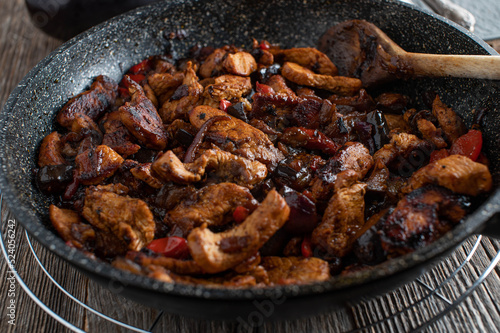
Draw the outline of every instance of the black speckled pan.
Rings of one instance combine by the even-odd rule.
[[[105,74],[117,80],[132,65],[146,57],[170,50],[179,56],[196,43],[218,46],[229,43],[249,45],[252,37],[280,43],[284,46],[315,46],[319,36],[329,27],[343,20],[358,18],[370,21],[377,25],[407,51],[432,53],[497,54],[486,43],[448,21],[397,2],[365,0],[359,1],[318,1],[306,0],[280,1],[230,0],[226,1],[170,1],[139,9],[109,21],[69,41],[38,64],[22,81],[9,98],[0,116],[0,159],[1,171],[0,184],[4,198],[15,217],[38,241],[62,258],[112,290],[145,304],[165,309],[169,312],[213,319],[234,319],[240,316],[245,320],[253,313],[261,311],[255,300],[273,299],[273,311],[264,315],[268,318],[294,318],[324,311],[345,301],[383,292],[414,278],[473,233],[499,235],[500,192],[496,189],[465,221],[433,244],[414,253],[382,264],[375,269],[311,285],[239,290],[168,284],[114,269],[109,265],[91,260],[77,250],[67,247],[47,224],[47,210],[49,199],[40,193],[32,183],[32,175],[39,143],[53,128],[53,121],[57,111],[73,96],[88,87],[97,75]],[[490,110],[484,122],[485,145],[497,185],[500,167],[500,82],[465,79],[425,79],[397,85],[393,88],[405,92],[417,99],[422,91],[432,89],[439,93],[443,100],[459,112],[470,126],[472,110],[485,107]],[[169,41],[163,36],[180,28],[187,30],[187,39]]]

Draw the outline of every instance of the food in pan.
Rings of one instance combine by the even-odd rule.
[[[482,148],[480,119],[468,130],[458,115],[441,100],[447,98],[428,92],[423,97],[427,107],[418,106],[407,96],[389,91],[375,94],[366,90],[363,80],[342,75],[328,56],[314,48],[281,48],[266,41],[254,42],[250,50],[228,45],[218,48],[195,46],[184,59],[173,60],[167,55],[153,56],[130,68],[118,84],[104,75],[97,77],[89,89],[69,100],[56,116],[57,130],[46,136],[40,146],[36,179],[40,190],[51,194],[54,202],[49,209],[49,217],[53,227],[68,244],[119,268],[169,282],[202,284],[212,286],[243,287],[309,283],[327,280],[333,275],[368,269],[385,260],[406,254],[431,243],[459,223],[479,198],[492,189],[492,180]]]

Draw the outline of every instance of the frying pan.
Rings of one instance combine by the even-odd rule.
[[[32,171],[36,164],[37,148],[42,138],[54,129],[54,116],[70,97],[86,89],[97,75],[105,74],[117,80],[132,65],[151,55],[169,52],[180,58],[194,44],[221,46],[225,44],[250,45],[252,37],[278,43],[285,47],[314,46],[323,32],[332,25],[347,19],[365,19],[377,25],[407,51],[427,53],[496,54],[486,43],[447,20],[398,2],[365,0],[356,1],[284,0],[271,1],[235,0],[220,2],[191,0],[160,3],[135,10],[106,22],[70,40],[39,63],[21,82],[9,98],[0,116],[0,188],[11,212],[33,237],[50,250],[108,288],[134,300],[174,313],[212,319],[248,319],[257,312],[264,318],[295,318],[325,311],[346,301],[386,291],[417,277],[473,233],[500,236],[498,219],[500,192],[497,188],[500,165],[499,141],[500,109],[500,82],[469,79],[424,79],[395,84],[384,89],[409,94],[419,105],[421,92],[435,90],[448,105],[452,106],[470,127],[473,116],[471,109],[489,108],[484,123],[484,144],[495,180],[495,189],[463,222],[434,243],[411,254],[385,262],[370,270],[332,278],[328,281],[309,285],[246,289],[211,288],[197,285],[168,284],[116,269],[107,264],[90,259],[77,250],[66,246],[50,226],[47,215],[50,198],[41,194],[33,183]],[[188,36],[181,40],[169,40],[166,35],[183,28]]]

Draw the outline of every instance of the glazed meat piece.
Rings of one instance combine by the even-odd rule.
[[[261,263],[267,272],[269,279],[270,285],[303,284],[324,281],[330,279],[330,271],[328,262],[318,258],[278,257],[263,257]]]
[[[257,69],[257,64],[253,56],[246,52],[237,52],[233,54],[227,54],[227,55],[222,63],[223,68],[227,73],[242,76],[248,76]]]
[[[168,151],[155,161],[153,166],[156,173],[164,180],[184,184],[200,181],[207,171],[213,170],[215,176],[220,180],[227,182],[233,182],[239,185],[249,187],[249,188],[265,179],[267,175],[267,169],[265,165],[257,161],[251,161],[245,158],[237,156],[219,149],[210,149],[205,151],[192,163],[182,163],[172,151]]]
[[[231,120],[222,120],[212,125],[206,135],[206,139],[213,143],[222,149],[229,152],[246,158],[252,161],[256,160],[266,165],[272,171],[279,161],[284,158],[283,154],[278,150],[264,133],[248,124],[238,119],[231,117]],[[228,116],[225,112],[217,109],[205,106],[199,106],[192,110],[189,115],[191,123],[198,129],[209,119],[216,116]]]
[[[220,101],[224,99],[232,102],[240,100],[242,96],[244,96],[250,93],[252,89],[251,81],[249,77],[244,77],[233,75],[221,75],[223,76],[216,77],[214,83],[209,85],[204,89],[203,96],[204,99],[203,104],[211,107],[218,108]]]
[[[359,176],[354,170],[347,170],[338,174],[335,184],[335,192],[333,196],[330,200],[321,222],[314,230],[312,234],[311,240],[314,246],[318,247],[329,256],[342,257],[346,255],[350,250],[356,234],[363,226],[365,222],[364,215],[364,197],[367,185],[363,183],[358,182]]]
[[[134,137],[146,147],[153,149],[161,150],[165,148],[167,143],[167,134],[164,128],[161,120],[156,109],[150,100],[145,95],[141,86],[127,76],[123,77],[128,86],[129,92],[132,100],[119,108],[120,116],[121,121]]]
[[[373,165],[374,161],[367,148],[362,144],[358,142],[348,142],[333,156],[328,160],[325,166],[318,170],[317,175],[312,182],[311,191],[314,198],[322,200],[329,198],[337,177],[336,175],[342,171],[351,170],[355,171],[361,180],[366,175]]]
[[[195,106],[199,104],[200,99],[203,92],[203,87],[199,82],[194,68],[192,62],[188,62],[182,83],[182,85],[178,87],[168,101],[163,103],[159,111],[162,121],[168,124],[177,119],[186,119],[188,112],[192,110]]]
[[[392,170],[396,170],[403,176],[409,176],[420,167],[425,164],[429,157],[432,150],[432,148],[428,142],[420,139],[415,135],[407,133],[399,133],[392,136],[390,142],[386,144],[372,156],[375,161],[380,160]]]
[[[272,190],[258,208],[250,215],[246,218],[244,222],[227,231],[219,233],[214,233],[208,229],[206,225],[200,227],[193,230],[188,237],[188,245],[193,259],[206,271],[210,273],[215,273],[224,271],[237,265],[255,254],[262,246],[277,230],[281,228],[288,218],[290,209],[283,198],[274,190]]]
[[[71,128],[73,122],[77,114],[83,114],[94,120],[98,119],[107,109],[113,105],[116,99],[118,86],[111,78],[101,75],[96,78],[90,89],[72,98],[60,111],[57,116],[57,122],[64,127]]]
[[[384,112],[392,113],[401,115],[408,105],[409,99],[407,96],[401,94],[386,92],[378,96],[375,100],[377,109],[378,109]]]
[[[270,52],[276,57],[283,60],[283,61],[295,63],[315,72],[320,74],[333,76],[337,75],[337,69],[330,59],[325,54],[314,48],[295,48],[280,50],[282,49],[276,49],[270,48]]]
[[[79,249],[90,250],[95,240],[96,234],[91,225],[84,223],[79,216],[78,212],[67,209],[60,209],[54,205],[50,205],[49,210],[49,216],[52,224],[64,241],[71,243],[71,245]]]
[[[226,48],[220,48],[215,50],[208,56],[204,62],[200,67],[199,72],[202,78],[208,78],[212,76],[219,75],[222,69],[222,63],[228,52]]]
[[[161,106],[168,101],[169,101],[172,96],[178,87],[183,83],[184,77],[184,73],[178,73],[174,75],[167,73],[154,73],[148,76],[148,83],[155,95],[158,101],[158,104]]]
[[[104,145],[90,148],[79,154],[75,159],[76,171],[76,175],[81,184],[88,185],[95,185],[100,183],[105,179],[113,175],[118,168],[120,167],[124,160],[122,157],[109,147]]]
[[[337,106],[346,106],[351,107],[354,111],[365,112],[369,112],[375,109],[376,104],[372,97],[369,95],[365,89],[360,89],[358,94],[351,96],[346,96],[332,95],[327,99]],[[346,108],[337,107],[339,110],[346,109]]]
[[[102,126],[104,130],[104,134],[102,144],[109,147],[125,158],[136,153],[142,147],[135,143],[135,139],[124,125],[121,120],[121,113],[118,111],[114,111],[109,113],[104,116],[102,122]]]
[[[408,185],[403,190],[404,193],[408,193],[427,184],[436,184],[447,188],[457,193],[474,196],[491,191],[492,185],[492,177],[487,166],[480,163],[475,162],[468,158],[460,155],[451,155],[431,163],[415,172],[408,181]]]
[[[388,257],[392,257],[405,254],[432,242],[448,231],[465,216],[467,207],[471,205],[464,196],[456,194],[445,188],[431,185],[416,190],[407,195],[404,199],[400,200],[396,208],[387,218],[379,231],[381,238],[383,249],[388,253]]]
[[[153,188],[160,189],[163,185],[163,183],[158,179],[151,174],[151,171],[152,163],[143,163],[131,168],[130,171],[134,177],[141,180],[146,183]]]
[[[267,80],[266,85],[270,86],[274,91],[274,93],[287,95],[291,97],[296,97],[295,91],[294,93],[293,90],[288,87],[283,76],[279,75],[273,75]]]
[[[436,96],[433,102],[432,107],[432,113],[437,119],[441,128],[450,142],[453,143],[457,138],[461,136],[467,132],[466,128],[462,120],[452,109],[447,106],[440,100],[439,96]]]
[[[436,126],[430,121],[426,119],[422,118],[416,121],[417,127],[421,134],[424,139],[430,142],[438,149],[447,147],[447,144],[441,135],[441,130],[436,128]]]
[[[403,115],[389,114],[385,113],[384,116],[386,120],[388,127],[389,131],[400,132],[411,132],[412,130],[408,123],[405,120]]]
[[[236,207],[241,206],[252,209],[257,205],[257,201],[253,197],[248,189],[232,183],[221,183],[203,187],[166,214],[164,222],[171,227],[175,226],[181,229],[185,238],[193,228],[206,224],[209,226],[222,226],[230,222],[232,218],[232,214]]]
[[[357,93],[361,89],[362,85],[361,80],[355,78],[317,74],[306,68],[291,62],[286,62],[283,66],[282,71],[282,75],[287,79],[295,83],[302,85],[309,86],[330,91],[337,94],[349,96]]]
[[[57,165],[66,164],[66,161],[62,155],[62,151],[63,147],[61,140],[61,135],[57,132],[52,132],[44,138],[41,144],[39,153],[38,158],[38,166],[43,167],[49,165]]]
[[[281,135],[280,141],[293,147],[304,147],[308,149],[315,150],[320,150],[325,153],[331,155],[335,154],[340,147],[339,145],[330,139],[320,131],[298,127],[289,127],[284,131],[282,137]]]
[[[139,251],[153,240],[155,229],[155,224],[152,213],[147,205],[144,201],[126,196],[127,188],[122,185],[121,186],[107,187],[98,186],[94,187],[89,187],[86,191],[82,216],[96,228],[102,232],[112,234],[125,244],[129,250]]]

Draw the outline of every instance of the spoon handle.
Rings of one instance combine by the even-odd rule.
[[[401,68],[404,72],[406,67],[409,73],[417,76],[446,77],[458,77],[482,79],[496,80],[500,80],[500,56],[466,55],[444,55],[428,54],[412,53],[408,52],[402,56]]]

